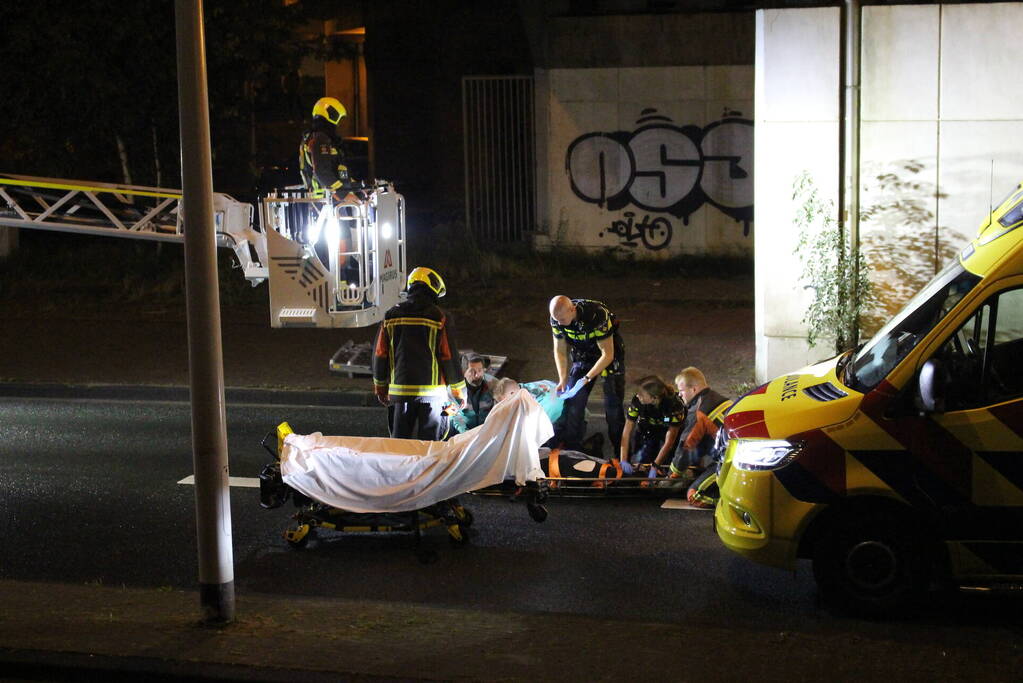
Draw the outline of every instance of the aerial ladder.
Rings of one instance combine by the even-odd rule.
[[[245,278],[254,286],[268,280],[271,327],[359,328],[377,323],[399,299],[406,279],[404,200],[391,183],[378,179],[359,196],[352,194],[339,203],[298,191],[274,192],[258,200],[258,222],[254,206],[221,193],[213,194],[214,223],[218,247],[230,248]],[[0,226],[181,243],[188,225],[179,190],[5,174],[0,175]]]

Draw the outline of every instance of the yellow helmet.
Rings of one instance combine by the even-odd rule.
[[[322,117],[332,124],[337,125],[347,114],[345,107],[336,98],[330,97],[322,97],[315,104],[312,111],[313,117]]]
[[[409,273],[406,288],[410,290],[413,285],[417,283],[423,283],[439,297],[443,297],[446,293],[446,288],[443,280],[439,274],[431,268],[425,267],[417,267]]]

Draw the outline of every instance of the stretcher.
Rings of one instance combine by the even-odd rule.
[[[538,451],[544,476],[537,481],[542,484],[549,496],[585,498],[600,497],[686,497],[688,489],[695,477],[690,472],[681,477],[670,475],[668,468],[654,468],[649,464],[634,466],[632,474],[626,473],[618,459],[603,459],[580,451],[542,448]],[[499,495],[510,492],[511,487],[507,484],[502,487],[472,492],[478,495]]]
[[[403,532],[415,534],[417,556],[428,562],[435,554],[420,547],[422,530],[442,526],[453,545],[464,545],[474,520],[471,511],[458,501],[461,493],[511,484],[534,521],[544,522],[548,513],[543,504],[547,494],[538,455],[539,444],[552,436],[553,428],[537,402],[524,392],[519,396],[496,407],[487,423],[443,442],[367,437],[325,436],[319,433],[297,434],[284,422],[262,439],[262,445],[275,459],[260,472],[260,504],[267,509],[280,508],[290,497],[297,509],[283,537],[290,546],[302,549],[319,528],[345,533]]]

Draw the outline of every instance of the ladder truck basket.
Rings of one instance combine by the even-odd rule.
[[[379,181],[361,198],[351,193],[342,201],[296,192],[271,195],[262,199],[260,215],[267,246],[270,287],[271,324],[276,327],[314,326],[319,327],[362,327],[380,322],[387,309],[398,302],[405,281],[404,201],[389,182]]]

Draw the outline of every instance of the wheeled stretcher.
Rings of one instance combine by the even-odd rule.
[[[665,467],[651,475],[651,465],[636,466],[632,474],[626,474],[618,460],[599,458],[580,451],[540,448],[539,455],[543,477],[537,480],[546,490],[548,495],[554,496],[588,498],[593,497],[685,497],[693,477],[679,478],[669,476]],[[510,490],[510,485],[505,483],[504,487],[472,492],[481,495],[495,495]]]
[[[286,422],[265,437],[262,444],[275,458],[260,473],[261,506],[268,509],[282,506],[290,497],[298,509],[283,536],[292,547],[303,547],[316,529],[324,528],[344,532],[410,532],[416,535],[417,545],[423,529],[442,525],[455,545],[465,544],[474,517],[459,501],[460,494],[510,483],[527,501],[527,508],[534,521],[543,521],[548,514],[543,506],[546,494],[537,446],[554,433],[549,420],[532,397],[522,391],[522,395],[504,402],[492,412],[487,423],[443,442],[367,437],[325,436],[319,433],[304,435],[294,433]]]

